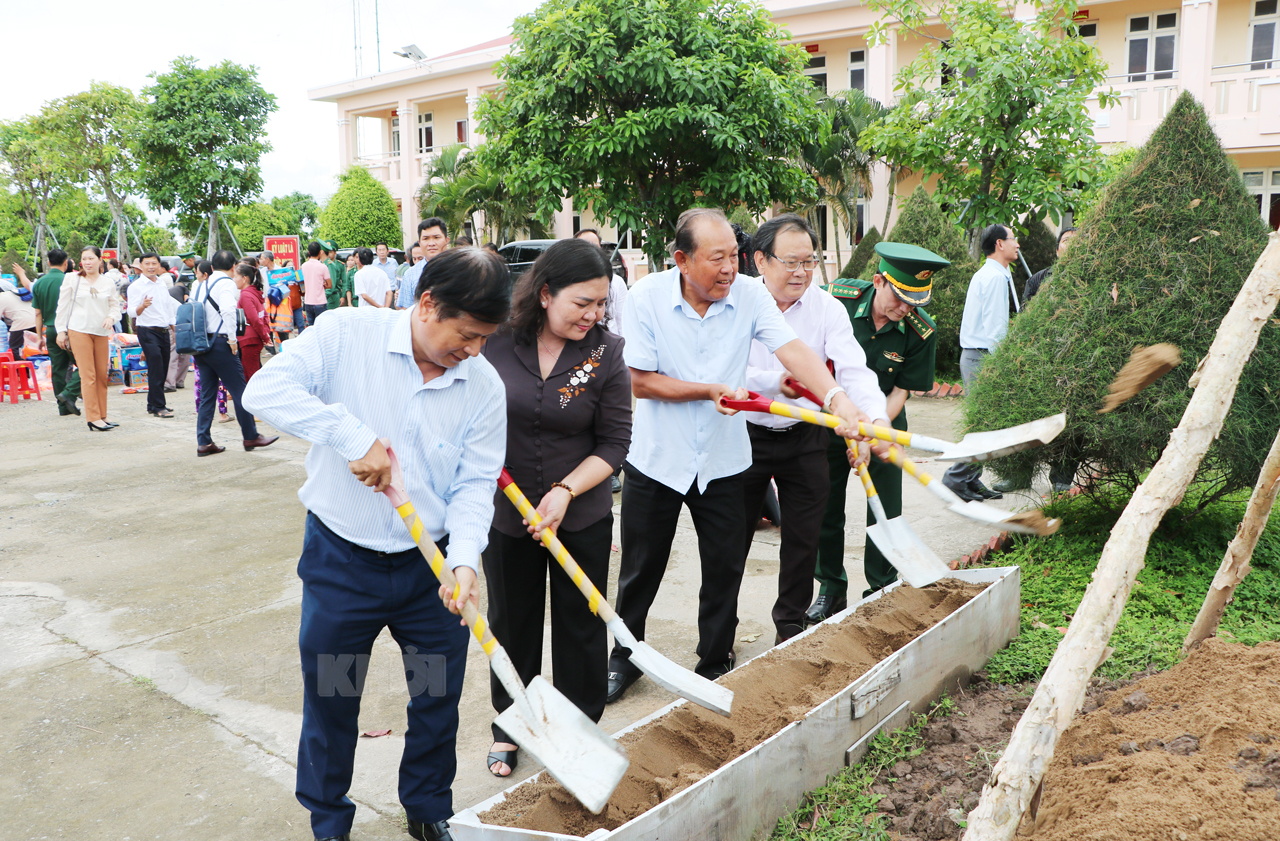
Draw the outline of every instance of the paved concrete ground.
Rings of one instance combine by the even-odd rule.
[[[53,402],[0,405],[0,752],[0,839],[92,837],[146,839],[310,839],[308,816],[292,796],[301,700],[296,644],[301,586],[295,574],[304,514],[295,494],[303,479],[306,444],[288,437],[269,449],[246,454],[239,446],[237,425],[215,425],[214,438],[229,448],[222,456],[196,460],[191,388],[172,395],[176,418],[162,421],[145,415],[143,395],[122,396],[112,387],[109,416],[122,425],[110,434],[89,433],[82,419],[58,417]],[[361,840],[404,838],[395,787],[407,698],[396,647],[385,632],[375,647],[361,717],[361,729],[392,729],[390,737],[360,740],[352,798],[360,805],[354,834]],[[686,515],[648,628],[651,645],[685,666],[695,664],[697,567],[695,536]],[[454,808],[476,803],[507,786],[484,769],[491,715],[484,655],[472,645],[462,702]],[[777,531],[758,531],[741,594],[738,655],[744,660],[765,650],[774,640],[769,614],[776,590]],[[922,538],[947,560],[985,542],[992,532],[939,509],[928,492],[908,481],[905,512]],[[668,703],[673,696],[644,679],[606,713],[602,726],[612,732]],[[909,405],[913,430],[950,437],[960,402],[915,399]],[[852,592],[861,591],[862,494],[854,490],[849,501],[848,562]],[[515,774],[518,780],[534,770],[526,759]],[[615,552],[609,591],[616,589],[617,557]],[[925,469],[939,475],[943,466],[929,462]]]

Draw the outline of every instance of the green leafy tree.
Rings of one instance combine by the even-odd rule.
[[[882,43],[898,34],[898,26],[927,41],[917,56],[899,71],[894,88],[903,95],[883,121],[866,131],[864,142],[896,163],[939,177],[936,200],[951,206],[973,201],[966,222],[977,228],[1018,218],[1040,207],[1056,222],[1072,205],[1080,184],[1089,184],[1096,175],[1098,153],[1086,100],[1095,95],[1104,110],[1118,101],[1106,83],[1107,67],[1093,46],[1080,39],[1071,18],[1077,7],[1075,0],[1054,0],[1038,5],[1034,19],[1015,19],[1013,4],[992,0],[946,0],[940,6],[916,0],[868,0],[869,5],[894,20],[876,22],[868,35],[868,43]]]
[[[276,98],[258,83],[256,67],[244,67],[228,61],[207,69],[200,68],[193,57],[180,57],[174,61],[169,72],[150,75],[155,82],[142,92],[148,97],[144,130],[138,142],[139,159],[145,162],[140,179],[153,207],[166,211],[175,210],[183,216],[204,218],[210,234],[206,251],[210,256],[219,245],[219,229],[214,216],[221,207],[240,207],[262,191],[261,156],[272,149],[266,138],[266,120],[276,108]]]
[[[817,190],[810,200],[796,208],[816,227],[818,223],[817,208],[823,204],[832,211],[835,233],[836,263],[841,264],[841,225],[851,236],[857,222],[857,207],[860,196],[871,196],[871,180],[872,156],[858,145],[861,133],[883,116],[884,107],[858,90],[850,90],[822,98],[819,103],[822,116],[818,133],[802,146],[801,163],[814,180]]]
[[[47,114],[42,114],[0,123],[0,165],[7,180],[15,189],[20,200],[23,214],[35,235],[35,252],[41,262],[47,259],[48,243],[45,235],[51,206],[50,199],[56,189],[75,180],[69,174],[65,157],[53,137]]]
[[[1097,484],[1100,498],[1116,499],[1104,486],[1131,493],[1164,449],[1190,398],[1189,380],[1267,241],[1267,230],[1233,163],[1225,154],[1201,105],[1185,91],[1132,163],[1104,193],[1055,268],[1053,278],[1012,323],[1007,337],[983,367],[965,407],[969,430],[1004,427],[1059,412],[1067,412],[1067,430],[1050,445],[1000,459],[993,465],[1002,476],[1029,478],[1039,463],[1075,463],[1106,478]],[[1254,483],[1280,418],[1280,391],[1273,382],[1280,365],[1280,327],[1267,324],[1245,368],[1222,431],[1198,469],[1187,499],[1201,505]],[[1170,342],[1181,348],[1182,364],[1112,413],[1095,414],[1112,380],[1135,347]]]
[[[286,230],[288,234],[297,235],[306,241],[314,238],[315,230],[318,224],[320,211],[319,205],[311,194],[295,191],[289,194],[272,198],[270,202],[271,207],[286,220]]]
[[[224,217],[230,224],[237,242],[244,248],[255,250],[263,247],[264,236],[299,234],[297,230],[291,230],[291,219],[271,204],[260,202],[254,202],[224,213]]]
[[[1074,208],[1075,225],[1079,226],[1088,218],[1093,209],[1098,203],[1105,189],[1136,160],[1140,148],[1122,144],[1109,148],[1103,156],[1097,176],[1081,193],[1077,199]]]
[[[875,256],[874,246],[883,240],[877,228],[872,227],[864,236],[855,249],[849,260],[840,273],[840,278],[858,278]]]
[[[143,247],[160,254],[174,255],[180,251],[174,232],[171,228],[153,223],[146,223],[136,227],[136,231],[141,240]]]
[[[94,81],[89,90],[54,101],[48,109],[48,117],[57,141],[64,152],[67,168],[99,191],[105,197],[113,218],[117,245],[126,260],[130,250],[125,228],[124,207],[126,197],[136,189],[137,165],[133,141],[139,137],[144,108],[144,102],[128,88]]]
[[[663,0],[605,3],[594,0],[548,0],[535,13],[518,18],[513,25],[515,48],[495,66],[503,87],[480,103],[476,117],[487,140],[477,153],[493,172],[502,173],[512,194],[530,199],[540,216],[559,210],[564,196],[624,229],[645,231],[644,247],[653,264],[660,265],[679,213],[694,205],[746,206],[757,214],[776,202],[792,207],[813,190],[813,181],[795,161],[804,140],[816,134],[820,119],[810,83],[803,73],[807,56],[798,45],[787,45],[766,9],[743,0]]]
[[[364,167],[354,165],[339,177],[340,187],[321,212],[318,236],[334,240],[342,247],[372,247],[375,243],[384,241],[390,244],[399,244],[404,239],[394,198],[383,184],[378,182]]]
[[[925,309],[936,322],[937,338],[936,368],[939,374],[953,378],[959,378],[959,329],[969,282],[979,264],[970,257],[965,234],[938,205],[921,185],[903,203],[897,222],[887,238],[888,242],[909,243],[925,248],[951,261],[951,266],[932,275],[933,292],[930,304]],[[878,267],[878,260],[870,259],[861,273],[868,280]]]

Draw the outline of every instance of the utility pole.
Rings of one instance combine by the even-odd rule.
[[[380,28],[379,17],[379,7],[378,0],[374,0],[375,14],[375,46],[377,57],[377,70],[380,74],[381,72]]]

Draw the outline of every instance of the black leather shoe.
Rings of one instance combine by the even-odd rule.
[[[819,595],[813,604],[806,613],[806,617],[810,624],[818,624],[833,615],[847,609],[847,597],[836,598],[830,595]]]
[[[214,443],[206,445],[199,445],[197,448],[197,453],[198,457],[203,457],[218,454],[224,452],[226,448],[218,446]]]
[[[415,821],[410,818],[407,822],[407,830],[409,835],[418,841],[452,841],[455,837],[452,833],[447,822],[443,820],[428,824]]]
[[[983,497],[972,490],[967,486],[948,484],[944,479],[943,485],[963,501],[985,501]]]
[[[996,483],[991,486],[992,490],[1001,493],[1009,493],[1017,491],[1022,491],[1031,489],[1029,484],[1009,479],[1005,479]]]
[[[59,407],[60,414],[67,415],[81,415],[81,411],[76,405],[75,400],[65,400],[60,397],[55,399]]]
[[[778,645],[787,640],[802,633],[805,629],[801,624],[795,623],[784,623],[778,630],[775,636],[774,646]]]
[[[639,679],[642,673],[637,670],[625,670],[621,672],[609,671],[607,677],[607,687],[606,704],[613,703],[620,699],[627,689]]]
[[[981,497],[986,500],[1003,499],[1003,493],[987,487],[978,480],[974,480],[969,486],[970,490],[976,493]]]
[[[269,437],[260,435],[256,439],[244,440],[243,444],[245,451],[251,451],[256,448],[267,447],[279,440],[279,436],[273,436]]]
[[[702,671],[696,671],[694,672],[705,678],[713,681],[723,676],[732,670],[736,665],[736,653],[731,650],[726,661],[717,665]]]

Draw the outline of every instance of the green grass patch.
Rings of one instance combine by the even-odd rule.
[[[1202,603],[1214,575],[1244,513],[1247,491],[1213,504],[1193,516],[1185,510],[1173,510],[1152,537],[1146,559],[1111,643],[1115,653],[1097,670],[1100,675],[1114,680],[1148,668],[1165,670],[1179,661],[1181,644]],[[1063,519],[1062,529],[1054,537],[1020,539],[1010,552],[1000,555],[994,563],[1022,567],[1020,636],[991,659],[986,668],[994,682],[1010,684],[1040,679],[1060,640],[1083,596],[1118,514],[1085,497],[1061,498],[1046,508],[1046,513]],[[1260,538],[1252,559],[1253,570],[1240,586],[1219,627],[1219,638],[1251,645],[1268,640],[1280,640],[1280,523],[1274,518]]]
[[[881,733],[874,737],[863,760],[855,766],[832,775],[824,786],[807,794],[796,810],[780,819],[769,841],[889,841],[888,821],[875,809],[881,797],[870,790],[878,775],[901,760],[908,760],[923,753],[923,729],[930,721],[951,715],[956,708],[952,698],[945,696],[924,715],[914,715],[910,726],[888,733]]]

